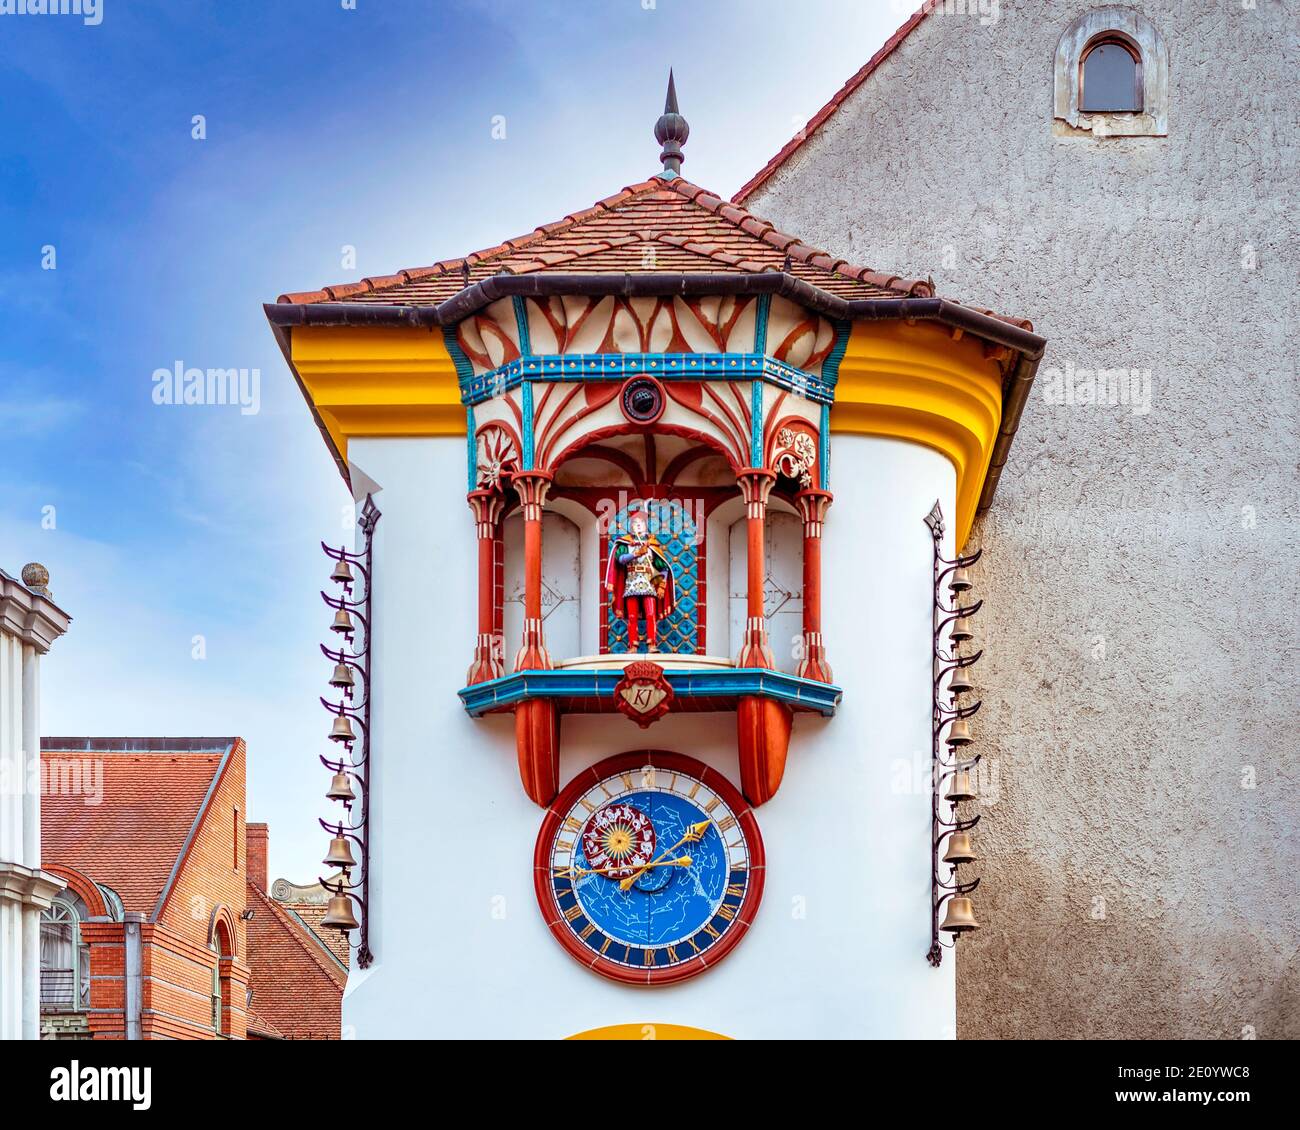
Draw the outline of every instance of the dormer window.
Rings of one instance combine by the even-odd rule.
[[[1081,64],[1079,102],[1081,111],[1091,113],[1109,113],[1142,112],[1142,67],[1139,49],[1118,35],[1104,35],[1092,40],[1085,49]]]

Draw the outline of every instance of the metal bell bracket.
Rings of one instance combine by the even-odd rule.
[[[943,557],[940,550],[945,529],[941,505],[937,502],[924,520],[930,531],[933,545],[932,683],[932,943],[925,957],[936,969],[941,963],[943,950],[956,946],[957,934],[949,944],[942,941],[939,924],[943,906],[950,898],[967,895],[979,886],[979,878],[963,883],[958,876],[958,864],[943,864],[940,855],[944,841],[956,833],[969,831],[980,822],[980,814],[963,820],[957,816],[957,801],[950,802],[953,820],[945,820],[941,814],[944,781],[961,769],[968,769],[979,762],[981,754],[972,758],[959,756],[954,746],[945,758],[942,731],[953,722],[973,716],[982,706],[981,700],[965,707],[957,705],[955,694],[950,696],[951,706],[942,702],[944,680],[954,672],[971,666],[981,658],[983,650],[967,656],[959,654],[956,641],[951,641],[951,651],[944,649],[944,630],[956,620],[976,615],[984,604],[981,598],[968,606],[944,600],[944,580],[958,569],[975,564],[982,555],[982,550],[950,560]],[[940,878],[940,866],[948,867],[949,881]]]
[[[319,820],[326,832],[355,841],[359,849],[359,879],[354,883],[347,868],[336,881],[320,878],[321,887],[332,895],[348,897],[356,903],[358,928],[357,965],[364,970],[375,960],[369,944],[369,917],[366,890],[369,874],[369,788],[371,749],[370,716],[371,629],[373,576],[373,535],[381,514],[368,494],[357,524],[365,541],[362,550],[353,552],[321,542],[321,547],[327,558],[356,568],[365,584],[361,598],[348,600],[353,591],[353,583],[342,581],[343,597],[319,593],[327,607],[346,612],[360,622],[363,642],[359,650],[352,646],[353,631],[343,634],[350,650],[320,645],[322,653],[334,664],[343,664],[359,673],[365,693],[360,702],[353,702],[353,688],[343,688],[343,702],[335,703],[321,696],[320,703],[334,715],[348,718],[360,727],[359,738],[345,742],[346,758],[331,759],[319,754],[322,765],[332,773],[345,772],[355,779],[360,790],[352,802],[344,802],[347,812],[359,804],[359,818],[354,825]],[[360,741],[359,752],[354,752],[355,742]]]
[[[355,764],[349,761],[331,760],[322,755],[318,755],[323,766],[330,770],[331,774],[345,772],[354,778],[365,788],[365,779],[360,770],[365,767],[364,762]]]
[[[355,833],[363,830],[363,825],[357,825],[353,826],[335,822],[331,822],[318,817],[318,822],[322,828],[333,836],[341,836],[357,843],[359,847],[365,848],[363,837]]]
[[[982,754],[977,754],[968,760],[955,759],[950,762],[942,762],[944,770],[939,777],[939,785],[962,770],[969,770],[979,763],[982,758]],[[322,756],[322,761],[326,760]]]

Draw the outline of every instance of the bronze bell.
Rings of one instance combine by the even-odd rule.
[[[949,581],[948,587],[953,593],[968,591],[972,586],[966,567],[958,567],[953,572]]]
[[[326,795],[327,799],[349,803],[355,800],[355,794],[351,786],[349,774],[341,770],[333,775],[332,780]]]
[[[333,837],[327,855],[323,861],[326,866],[337,867],[346,871],[356,866],[356,862],[352,854],[348,839],[341,834]]]
[[[329,682],[331,686],[339,688],[352,688],[354,685],[354,679],[349,665],[340,662],[336,664],[332,675]]]
[[[959,769],[953,775],[950,786],[945,799],[952,803],[957,803],[977,799],[977,794],[972,783],[969,772],[965,769]]]
[[[331,581],[344,584],[351,584],[353,580],[353,576],[349,563],[343,560],[339,560],[336,564],[331,576]]]
[[[968,723],[963,719],[959,719],[953,722],[945,741],[950,746],[970,745],[973,740]]]
[[[950,694],[963,694],[973,690],[973,685],[966,674],[964,668],[958,668],[952,672],[947,688]]]
[[[321,921],[322,927],[338,929],[345,931],[358,928],[359,924],[352,909],[352,900],[345,895],[340,894],[332,896],[329,900],[326,914]]]
[[[972,931],[979,928],[979,924],[975,918],[972,903],[968,897],[956,896],[948,900],[944,919],[939,929],[955,934]]]
[[[336,613],[331,629],[332,631],[346,635],[351,635],[355,629],[349,613],[345,610],[340,609]]]
[[[943,862],[951,864],[969,863],[976,859],[969,832],[963,831],[956,831],[949,838],[947,848],[943,857]]]
[[[331,732],[329,736],[330,740],[340,742],[350,742],[355,741],[356,736],[351,726],[351,722],[348,717],[340,715],[335,718]]]
[[[950,632],[950,639],[955,643],[966,642],[973,638],[973,634],[970,628],[967,618],[963,616],[954,620]]]

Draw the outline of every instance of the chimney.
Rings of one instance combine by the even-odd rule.
[[[248,880],[265,893],[268,888],[268,854],[269,826],[265,823],[250,823],[245,824],[246,840],[246,871]]]

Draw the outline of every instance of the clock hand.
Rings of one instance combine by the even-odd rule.
[[[661,855],[659,859],[680,847],[682,844],[699,842],[706,833],[712,823],[709,819],[689,826],[684,835]],[[628,890],[641,874],[651,866],[655,866],[658,861],[653,861],[620,882],[620,889],[624,891]]]
[[[560,868],[556,870],[557,875],[566,876],[578,876],[592,874],[607,874],[611,872],[624,870],[627,865],[613,865],[607,867],[592,869],[576,867]],[[646,870],[652,867],[669,866],[680,866],[689,867],[694,862],[690,856],[682,856],[677,858],[668,860],[657,860],[647,864],[641,870]]]

